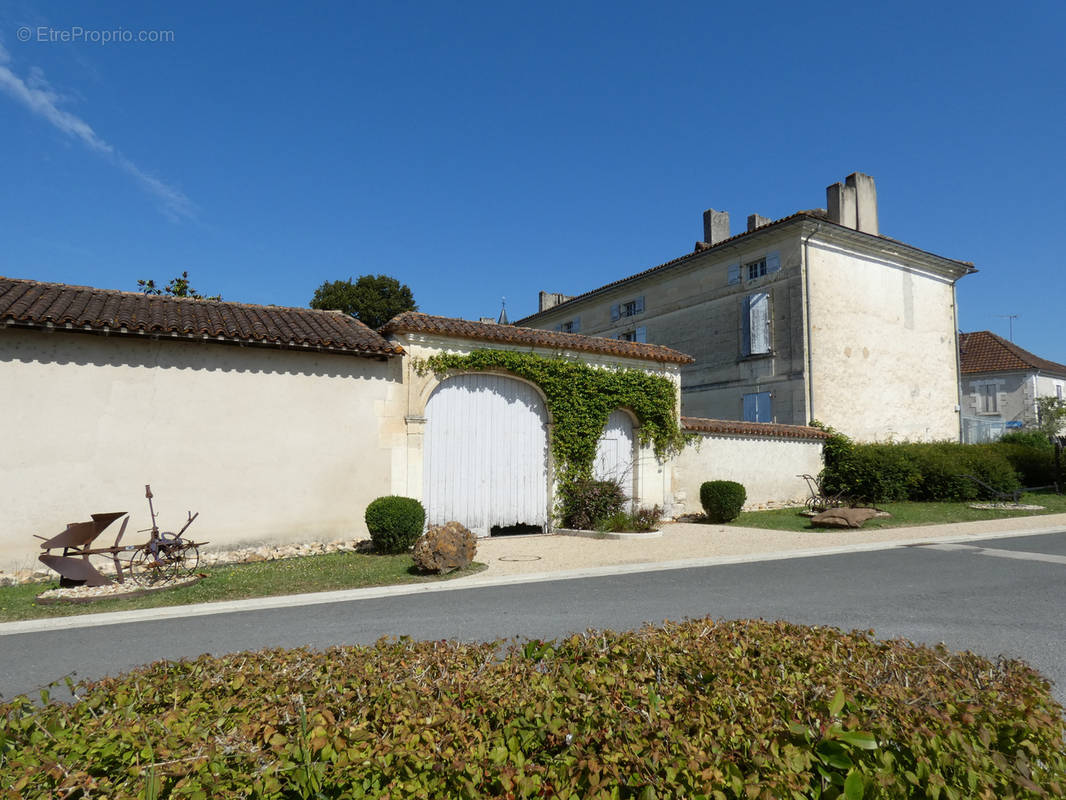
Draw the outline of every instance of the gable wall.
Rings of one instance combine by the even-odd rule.
[[[861,441],[908,440],[955,440],[959,439],[957,347],[952,282],[920,270],[864,254],[821,240],[811,239],[808,252],[812,417]]]

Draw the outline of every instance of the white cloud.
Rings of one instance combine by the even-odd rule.
[[[40,70],[33,67],[25,80],[10,69],[10,55],[0,42],[0,89],[34,113],[46,120],[63,133],[80,141],[91,150],[106,157],[140,184],[143,189],[156,197],[167,216],[174,220],[193,217],[196,209],[191,200],[179,190],[148,174],[100,137],[89,124],[79,117],[58,107],[62,99],[49,84]]]

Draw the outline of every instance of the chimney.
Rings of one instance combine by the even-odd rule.
[[[876,188],[874,178],[865,174],[856,172],[846,177],[846,187],[851,187],[855,194],[856,220],[856,228],[860,231],[875,235],[879,235]]]
[[[856,172],[848,176],[843,184],[838,182],[826,188],[827,202],[827,213],[830,220],[843,226],[876,235],[879,234],[876,191],[874,178],[865,174]]]
[[[573,298],[564,294],[541,291],[539,294],[539,306],[538,311],[545,311]]]
[[[748,215],[747,222],[747,231],[750,232],[768,224],[772,221],[771,219],[757,214]]]
[[[731,237],[730,228],[729,213],[708,209],[703,213],[704,233],[704,241],[710,245],[714,245]]]

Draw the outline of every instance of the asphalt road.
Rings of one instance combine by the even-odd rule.
[[[0,636],[0,692],[7,699],[73,672],[82,680],[118,673],[151,661],[275,646],[323,646],[372,642],[383,636],[407,635],[420,639],[490,640],[513,637],[548,638],[592,627],[633,628],[649,622],[690,617],[787,619],[794,622],[873,630],[883,639],[900,636],[926,643],[944,642],[952,648],[1024,659],[1053,680],[1058,701],[1066,703],[1066,533],[975,541],[964,545],[913,546],[881,551],[526,584],[414,595],[47,632]]]

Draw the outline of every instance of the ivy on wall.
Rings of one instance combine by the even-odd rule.
[[[676,412],[676,385],[668,378],[629,368],[616,369],[596,368],[561,357],[551,358],[520,352],[480,349],[466,355],[445,353],[432,356],[415,364],[416,371],[421,375],[431,371],[442,377],[450,370],[473,371],[504,371],[534,383],[544,393],[548,410],[553,420],[552,455],[563,479],[576,479],[591,476],[599,438],[611,412],[623,407],[634,413],[640,424],[638,435],[642,445],[652,444],[657,457],[665,459],[680,452],[689,437],[680,428]]]

